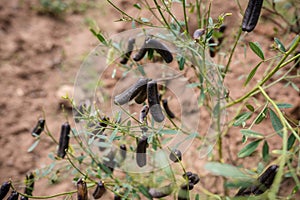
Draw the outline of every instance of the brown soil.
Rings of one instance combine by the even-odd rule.
[[[47,124],[50,131],[58,138],[61,124],[67,120],[73,125],[72,113],[66,107],[66,115],[62,111],[61,106],[63,102],[57,94],[64,86],[72,86],[84,57],[98,44],[98,40],[92,35],[87,24],[88,19],[94,19],[106,36],[131,28],[129,23],[113,22],[122,16],[104,1],[93,1],[93,6],[84,12],[66,12],[63,16],[55,17],[40,12],[38,0],[23,1],[13,0],[0,2],[0,89],[1,93],[0,104],[1,119],[0,124],[0,143],[1,147],[0,162],[0,183],[11,178],[18,189],[22,190],[24,175],[37,168],[47,166],[51,161],[48,155],[50,151],[55,152],[56,148],[52,141],[46,137],[42,137],[40,144],[32,153],[26,153],[34,140],[30,133],[39,117],[46,116]],[[261,76],[267,66],[263,65],[248,87],[242,87],[245,77],[240,79],[241,75],[247,75],[258,62],[258,57],[247,48],[247,59],[244,58],[244,47],[240,44],[233,58],[232,67],[225,81],[226,86],[230,92],[230,97],[234,99],[240,96],[250,89]],[[212,17],[216,18],[220,13],[231,12],[232,16],[226,18],[225,22],[228,26],[225,39],[220,54],[213,59],[218,63],[225,64],[228,58],[224,58],[221,53],[229,51],[242,17],[237,6],[234,1],[217,1],[212,4]],[[258,160],[253,157],[242,159],[237,158],[237,152],[244,146],[241,141],[240,128],[231,128],[224,140],[224,146],[225,162],[234,165],[242,165],[250,169],[256,168]],[[275,52],[269,51],[273,37],[281,37],[283,33],[273,31],[273,23],[260,23],[254,32],[243,35],[242,44],[246,44],[250,41],[258,41],[266,53],[266,57],[272,56]],[[277,101],[294,104],[295,109],[285,111],[295,115],[299,121],[299,110],[300,102],[299,93],[292,89],[283,88],[285,83],[278,83],[276,88],[268,91],[269,95]],[[221,192],[222,186],[219,177],[212,181],[208,181],[207,173],[203,167],[204,159],[197,162],[186,161],[187,169],[199,173],[202,178],[200,183],[213,192]],[[74,185],[70,184],[71,178],[58,184],[51,184],[45,180],[41,180],[36,184],[35,195],[47,195],[75,189]],[[270,133],[274,132],[270,124],[263,127],[258,127],[257,130],[264,133]],[[131,13],[136,12],[128,3],[120,2],[119,6]],[[270,151],[280,146],[279,142],[270,140]],[[287,45],[295,35],[291,34],[282,39]],[[195,20],[191,19],[191,30],[197,29]],[[198,155],[190,152],[186,156],[193,160]],[[292,192],[288,180],[284,192]],[[235,111],[231,109],[228,112],[228,120],[232,117]],[[174,13],[182,13],[177,8]],[[234,194],[235,189],[229,193]]]

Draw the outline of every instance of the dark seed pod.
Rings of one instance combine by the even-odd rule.
[[[173,112],[171,111],[168,105],[168,100],[167,99],[163,99],[162,101],[164,109],[165,109],[166,113],[169,117],[170,118],[175,118],[175,116]]]
[[[169,63],[173,61],[173,57],[171,52],[169,50],[164,44],[159,41],[155,39],[148,39],[147,41],[146,39],[146,44],[148,49],[153,49],[164,59],[166,63]]]
[[[25,186],[26,184],[25,188],[24,193],[28,195],[32,196],[32,194],[34,187],[34,175],[35,174],[31,173],[27,175],[26,174]]]
[[[198,175],[194,173],[189,177],[189,181],[191,181],[195,186],[200,180],[200,179]]]
[[[258,177],[257,181],[252,185],[250,186],[245,188],[241,188],[236,195],[237,196],[248,196],[252,194],[255,195],[259,195],[263,193],[268,189],[270,188],[273,182],[278,170],[278,166],[276,165],[271,165],[262,175]]]
[[[45,123],[45,119],[41,118],[40,118],[37,123],[37,124],[32,131],[32,133],[31,133],[33,137],[36,137],[40,135],[44,129]]]
[[[116,194],[114,196],[114,200],[121,200],[122,199],[121,196],[120,196]]]
[[[80,178],[77,182],[77,199],[80,200],[88,200],[88,194],[86,182],[85,182]]]
[[[264,193],[266,190],[270,188],[273,183],[274,180],[278,170],[279,165],[272,165],[260,176],[259,176],[258,180],[261,185],[258,186],[260,187],[256,190],[252,192],[257,195],[260,194]]]
[[[141,167],[145,166],[147,161],[146,154],[146,150],[148,146],[148,141],[147,143],[148,138],[145,136],[144,136],[138,140],[138,143],[136,153],[136,161],[138,166]]]
[[[165,197],[169,195],[173,192],[174,185],[172,184],[173,183],[169,184],[165,186],[158,188],[150,188],[148,191],[148,192],[151,196],[153,198],[160,198]]]
[[[11,186],[11,182],[5,182],[1,185],[0,192],[0,199],[3,199],[7,194],[8,193]]]
[[[254,29],[257,24],[260,14],[263,3],[263,0],[249,0],[248,5],[244,14],[243,20],[242,23],[242,30],[245,31],[250,32]]]
[[[157,83],[157,82],[153,80],[153,81],[148,82],[147,87],[148,103],[150,108],[150,112],[153,118],[156,122],[162,122],[164,119],[164,115],[163,115],[159,100],[158,96]]]
[[[125,144],[121,144],[123,145],[120,145],[120,154],[123,160],[127,159],[126,158],[127,153],[127,149]]]
[[[104,182],[100,180],[97,184],[97,186],[94,192],[93,191],[93,195],[94,199],[98,199],[101,198],[106,191],[106,189],[104,185]]]
[[[187,172],[186,173],[182,175],[184,179],[185,178],[186,180],[186,178],[189,179],[190,179],[190,178],[193,174],[193,173],[189,171]]]
[[[137,96],[143,89],[149,80],[150,79],[144,78],[140,78],[137,82],[120,94],[116,96],[115,95],[114,102],[117,105],[122,105],[127,103]]]
[[[180,150],[176,149],[175,149],[171,151],[169,157],[170,160],[174,162],[178,162],[182,160],[182,154]]]
[[[194,188],[194,184],[191,182],[187,183],[189,184],[185,184],[181,185],[181,189],[184,190],[192,190]]]
[[[215,57],[217,49],[216,50],[216,46],[209,46],[209,53],[211,57]],[[210,38],[208,42],[210,44],[214,44],[215,42],[216,41],[212,38]]]
[[[139,49],[138,53],[134,55],[133,60],[136,61],[140,61],[143,57],[144,59],[144,57],[146,54],[148,50],[147,47],[147,46],[146,42],[147,38],[144,43],[140,49]]]
[[[127,50],[122,59],[120,62],[122,64],[126,64],[128,61],[132,53],[134,47],[135,41],[135,40],[136,39],[133,38],[129,39],[128,43]]]
[[[18,200],[19,194],[18,192],[14,191],[13,190],[7,200]]]
[[[138,104],[140,104],[144,103],[147,98],[147,85],[145,85],[141,90],[134,100],[136,100],[134,101]]]
[[[20,200],[28,200],[28,197],[22,196],[21,195]]]
[[[64,158],[66,154],[66,150],[68,149],[69,144],[69,140],[70,136],[69,136],[71,128],[70,127],[69,123],[67,122],[63,124],[61,128],[60,138],[59,143],[58,151],[57,152],[57,156],[61,158]]]

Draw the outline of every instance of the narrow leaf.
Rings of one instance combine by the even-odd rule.
[[[265,109],[260,112],[258,116],[255,120],[255,124],[259,124],[260,123],[266,118],[266,114],[268,110],[267,106]]]
[[[241,132],[242,134],[248,137],[252,138],[263,139],[264,137],[264,135],[260,133],[247,129],[242,129]]]
[[[174,135],[178,133],[178,130],[168,129],[163,129],[158,132],[160,134],[170,135]]]
[[[278,103],[276,104],[278,108],[283,109],[291,108],[294,106],[292,104],[284,103]]]
[[[263,60],[265,59],[264,56],[264,54],[258,42],[249,42],[250,47],[254,53],[258,56]]]
[[[292,132],[288,139],[287,150],[290,150],[293,146],[295,142],[296,138]]]
[[[185,62],[185,58],[182,56],[181,56],[178,62],[179,66],[179,69],[182,70],[184,69]]]
[[[252,79],[256,73],[256,72],[259,67],[263,62],[262,60],[261,62],[260,62],[252,69],[243,85],[246,86]]]
[[[286,52],[286,49],[282,43],[278,38],[274,38],[274,40],[278,47],[280,51],[285,52]]]
[[[244,173],[238,168],[234,166],[227,164],[215,162],[210,162],[205,165],[205,169],[216,175],[224,176],[225,177],[229,177],[237,179],[249,179],[249,176]]]
[[[36,148],[39,143],[40,139],[38,139],[28,148],[27,152],[31,152]]]
[[[97,33],[94,29],[90,28],[90,30],[93,34],[93,35],[97,37],[97,38],[102,44],[107,45],[107,43],[104,36],[99,32]]]
[[[118,128],[116,128],[112,133],[109,139],[109,142],[112,142],[115,138],[118,132]]]
[[[255,151],[259,144],[262,140],[258,140],[254,141],[250,143],[242,149],[240,151],[238,154],[238,157],[241,158],[249,156]]]
[[[263,145],[262,151],[262,155],[264,162],[268,162],[269,158],[269,146],[266,140]]]
[[[276,114],[272,109],[269,109],[270,117],[272,125],[277,134],[281,137],[282,137],[282,132],[283,126],[279,118]]]
[[[245,122],[245,121],[251,117],[252,113],[250,112],[246,112],[242,113],[235,118],[235,121],[233,125],[235,126],[239,126]]]
[[[254,112],[255,109],[254,108],[251,104],[247,104],[246,106],[249,111]]]

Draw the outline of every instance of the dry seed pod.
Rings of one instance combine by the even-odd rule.
[[[146,78],[140,78],[138,81],[123,92],[115,97],[114,99],[114,103],[117,105],[122,105],[127,103],[137,96],[142,89],[143,91],[144,86],[148,84],[146,83],[150,80]]]
[[[28,200],[28,197],[22,196],[21,195],[20,200]]]
[[[162,122],[164,119],[164,115],[163,115],[159,100],[157,86],[157,82],[153,80],[153,81],[148,82],[147,86],[148,104],[149,104],[150,112],[153,118],[156,122]]]
[[[189,184],[182,184],[181,187],[182,190],[192,190],[194,188],[194,184],[191,182],[187,183]]]
[[[156,198],[160,198],[165,197],[169,195],[173,192],[174,185],[172,184],[173,183],[169,184],[165,186],[158,188],[150,188],[148,191],[151,196],[151,197]]]
[[[33,137],[36,137],[40,135],[44,129],[45,123],[45,119],[41,118],[40,118],[37,123],[37,124],[32,131],[32,133],[31,133]]]
[[[139,50],[137,54],[134,55],[133,60],[136,61],[140,61],[146,54],[148,50],[147,48],[147,44],[146,43],[147,39],[146,39],[142,46]]]
[[[138,143],[136,153],[136,161],[138,166],[141,167],[145,166],[147,161],[145,160],[147,160],[146,155],[146,150],[148,146],[148,140],[147,142],[148,138],[145,136],[144,136],[138,140]]]
[[[147,98],[147,85],[145,85],[141,90],[134,100],[136,100],[134,101],[138,104],[140,104],[144,103]]]
[[[222,45],[221,44],[223,41],[224,37],[224,33],[227,27],[226,25],[221,25],[220,29],[219,27],[219,32],[222,33],[221,37],[218,38],[218,45]]]
[[[251,32],[255,27],[258,21],[260,14],[263,2],[263,0],[249,0],[248,5],[244,14],[244,15],[242,23],[242,30],[244,31]]]
[[[198,175],[194,173],[188,178],[190,182],[191,181],[195,186],[200,180],[200,179]]]
[[[178,162],[182,160],[182,154],[180,150],[176,149],[175,149],[171,151],[169,157],[169,159],[173,161],[174,162]]]
[[[163,99],[162,101],[164,109],[165,109],[166,113],[169,117],[170,118],[175,118],[175,116],[173,112],[171,111],[168,105],[168,100],[167,99]]]
[[[8,193],[11,186],[11,182],[5,182],[1,185],[0,192],[0,199],[3,199],[7,194]]]
[[[104,182],[100,180],[97,184],[97,186],[94,192],[93,191],[93,195],[94,199],[98,199],[101,198],[106,191],[104,184]]]
[[[83,178],[80,178],[77,182],[77,199],[80,200],[88,200],[88,194],[87,187],[86,183],[81,179]]]
[[[257,182],[256,182],[252,185],[246,188],[241,188],[236,195],[237,196],[248,196],[252,194],[257,195],[264,193],[266,190],[270,188],[273,182],[278,170],[278,165],[271,165],[262,175],[258,177]]]
[[[185,178],[186,180],[186,178],[189,179],[190,179],[190,178],[193,174],[193,173],[189,171],[187,172],[186,173],[182,175],[184,179]]]
[[[194,31],[193,35],[193,39],[195,40],[199,40],[199,39],[203,34],[204,36],[205,30],[206,29],[198,29]]]
[[[149,39],[147,40],[146,41],[146,47],[149,49],[153,49],[164,59],[166,63],[169,63],[173,61],[173,57],[171,52],[169,50],[164,44],[159,41],[155,39]]]
[[[15,191],[12,191],[10,195],[7,200],[18,200],[19,195],[20,194]]]
[[[69,138],[70,130],[71,130],[70,126],[68,122],[67,122],[63,124],[61,128],[60,138],[59,143],[58,151],[57,152],[57,156],[61,158],[64,158],[66,154],[66,150],[68,149],[69,144],[69,140],[70,136]]]
[[[127,153],[127,149],[125,144],[121,144],[123,145],[120,145],[120,154],[123,160],[127,159],[126,158]]]
[[[136,39],[133,38],[129,39],[126,53],[124,54],[122,60],[119,62],[122,64],[126,64],[128,61],[132,53],[134,47],[135,41],[135,40]]]
[[[26,175],[25,186],[26,184],[25,188],[24,193],[28,195],[32,196],[32,194],[34,187],[34,174],[32,173],[28,174],[30,175]]]

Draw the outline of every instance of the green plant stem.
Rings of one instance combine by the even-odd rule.
[[[198,27],[199,29],[202,25],[201,15],[201,11],[200,6],[202,2],[202,0],[198,1],[200,0],[196,0],[196,4],[197,18]]]
[[[276,111],[283,126],[283,142],[282,146],[283,146],[282,150],[282,154],[280,160],[279,169],[276,176],[273,184],[272,185],[270,192],[268,193],[268,197],[271,199],[276,199],[276,194],[277,194],[279,190],[280,184],[283,174],[283,172],[287,157],[287,147],[288,135],[286,123],[285,119],[282,113],[274,101],[269,97],[261,86],[258,86],[258,88],[266,99],[267,99],[268,102],[270,102]]]
[[[229,67],[231,63],[233,55],[235,51],[237,45],[240,39],[242,31],[241,27],[240,26],[238,33],[238,34],[235,41],[233,48],[231,50],[229,58],[224,71],[222,74],[223,79],[224,78],[229,69]]]
[[[174,20],[179,27],[181,27],[181,25],[177,19],[170,10],[168,6],[166,5],[165,0],[161,0],[165,7],[167,11]]]
[[[154,2],[162,18],[164,23],[170,31],[171,30],[172,30],[169,24],[163,14],[160,8],[160,6],[157,2],[157,0],[154,0]]]
[[[286,65],[299,57],[300,57],[300,53],[296,56],[285,62],[284,62],[287,58],[297,47],[300,41],[300,36],[297,36],[296,40],[291,48],[287,51],[279,62],[276,67],[275,67],[250,91],[248,93],[234,101],[231,102],[226,105],[227,108],[232,106],[243,101],[254,94],[259,88],[260,87],[270,79],[277,71],[286,66]]]
[[[189,33],[188,22],[186,11],[186,1],[184,0],[182,1],[183,7],[184,18],[186,29],[186,33],[188,34]]]

